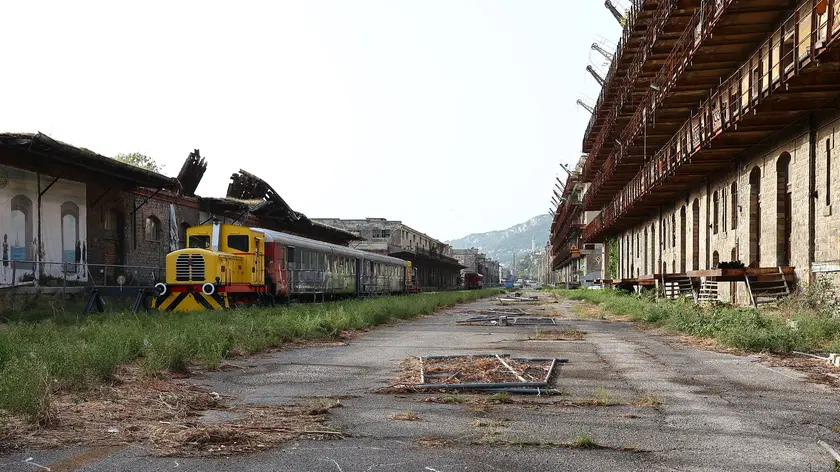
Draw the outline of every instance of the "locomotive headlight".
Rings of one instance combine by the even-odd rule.
[[[158,296],[162,296],[166,294],[167,292],[167,287],[165,283],[160,282],[156,284],[155,283],[155,288],[158,294]]]
[[[209,295],[213,295],[215,292],[215,285],[211,283],[206,283],[202,285],[202,293],[209,296]]]

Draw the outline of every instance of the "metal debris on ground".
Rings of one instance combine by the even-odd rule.
[[[826,363],[835,367],[840,367],[840,354],[834,353],[829,354],[827,357],[817,355],[798,351],[791,351],[795,354],[819,360],[826,362]]]
[[[522,296],[515,296],[511,297],[500,297],[496,298],[497,301],[504,302],[534,302],[539,301],[539,298],[535,296],[528,296],[530,297]]]
[[[456,324],[468,324],[491,325],[511,326],[516,325],[557,325],[555,318],[547,317],[529,316],[525,316],[527,313],[523,311],[516,313],[505,313],[499,314],[491,310],[487,310],[485,315],[474,316],[463,320],[456,321]]]
[[[551,393],[550,382],[557,364],[569,362],[567,358],[542,358],[512,357],[508,354],[462,354],[458,355],[442,355],[418,357],[403,364],[406,374],[400,378],[400,383],[390,388],[390,392],[420,389],[429,389],[448,390],[452,389],[533,394],[544,394]]]

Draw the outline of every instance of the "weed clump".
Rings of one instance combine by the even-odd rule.
[[[593,440],[590,434],[586,433],[582,433],[575,437],[572,443],[572,447],[588,449],[597,448],[600,446]]]
[[[597,306],[600,312],[661,326],[672,331],[681,332],[702,338],[714,339],[724,345],[746,351],[766,351],[784,353],[794,350],[808,351],[826,349],[840,352],[840,316],[834,315],[835,305],[826,294],[813,286],[802,294],[780,302],[775,310],[763,310],[725,305],[700,306],[687,299],[671,300],[625,294],[615,290],[556,290],[555,294],[563,298],[586,301]]]
[[[58,391],[82,391],[111,378],[121,365],[136,362],[147,375],[169,372],[186,372],[193,364],[212,370],[224,359],[234,355],[253,353],[277,347],[293,340],[311,340],[335,338],[343,331],[363,328],[432,313],[437,309],[501,293],[496,289],[363,299],[325,303],[267,307],[251,307],[220,311],[177,313],[154,312],[147,315],[137,315],[127,312],[96,314],[84,317],[68,313],[41,315],[0,325],[0,414],[20,415],[33,422],[47,422],[51,415],[51,396]]]

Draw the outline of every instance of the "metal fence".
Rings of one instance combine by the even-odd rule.
[[[150,287],[165,277],[164,268],[151,266],[54,262],[23,260],[4,260],[0,266],[0,294],[8,296],[9,309],[15,310],[15,296],[27,294],[61,294],[60,300],[62,305],[68,294],[84,292],[88,288],[114,287],[133,288]]]

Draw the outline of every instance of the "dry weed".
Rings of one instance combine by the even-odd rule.
[[[232,407],[219,395],[191,384],[185,380],[170,377],[151,380],[137,374],[136,369],[123,368],[116,376],[113,383],[85,393],[83,397],[71,394],[62,394],[55,398],[56,417],[50,425],[39,427],[17,419],[9,420],[6,441],[18,446],[35,447],[53,447],[70,446],[99,447],[138,444],[148,445],[154,455],[169,456],[225,455],[260,450],[299,437],[322,439],[342,436],[325,426],[325,412],[341,403],[319,400],[315,406],[306,404],[289,406],[275,405],[253,405]],[[200,416],[206,412],[222,413],[232,421],[206,421]]]
[[[388,418],[393,420],[410,421],[419,421],[422,419],[417,415],[410,411],[405,412],[397,413],[388,416]]]
[[[561,330],[541,330],[537,329],[533,335],[529,335],[528,340],[546,340],[569,341],[574,341],[583,340],[586,333],[582,331],[569,329]]]

